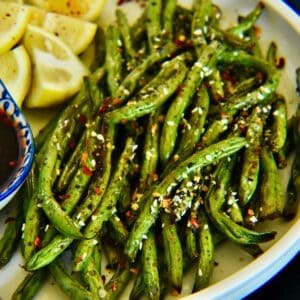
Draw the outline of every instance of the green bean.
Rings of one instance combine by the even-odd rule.
[[[83,270],[83,272],[81,272],[81,276],[83,280],[87,285],[89,289],[93,296],[93,299],[101,299],[102,294],[100,293],[105,293],[103,280],[102,280],[101,276],[98,271],[98,269],[93,258],[93,256],[91,256],[85,266]]]
[[[154,52],[148,56],[125,77],[118,88],[116,93],[116,97],[124,101],[129,97],[130,97],[137,87],[140,79],[141,79],[148,69],[156,63],[160,62],[167,58],[169,58],[179,49],[174,43],[170,42],[158,49]]]
[[[150,186],[153,180],[153,175],[154,177],[156,171],[159,158],[158,159],[159,151],[159,133],[160,129],[159,123],[159,119],[161,115],[161,109],[158,110],[151,114],[150,114],[147,125],[145,133],[144,147],[143,152],[143,159],[142,161],[139,182],[139,189],[143,191]]]
[[[99,67],[103,66],[105,62],[106,51],[105,40],[105,34],[103,29],[99,26],[98,25],[94,40],[95,42],[95,57],[92,64],[90,68],[92,72],[96,71]]]
[[[22,237],[22,253],[25,263],[29,260],[36,250],[36,241],[39,237],[39,229],[41,221],[41,209],[39,208],[37,194],[34,190],[36,189],[36,185],[35,166],[34,165],[25,183],[24,184],[25,194],[28,199],[28,205],[26,213]]]
[[[56,229],[63,234],[69,236],[76,238],[82,238],[83,236],[78,228],[66,212],[64,212],[59,204],[55,199],[52,193],[51,187],[52,185],[52,172],[55,165],[57,154],[57,148],[55,144],[49,142],[47,151],[48,155],[44,157],[43,168],[40,172],[38,179],[38,185],[37,196],[47,217],[51,220],[51,222]]]
[[[12,216],[8,217],[5,222],[5,228],[0,240],[0,269],[9,262],[12,256],[17,248],[18,242],[21,236],[22,222],[22,202],[23,198],[24,188],[21,188],[14,197],[13,200],[15,204],[14,210]]]
[[[197,196],[194,199],[193,204],[191,208],[190,214],[187,221],[186,230],[186,250],[191,259],[196,259],[199,255],[197,239],[198,228],[200,224],[199,222],[198,213],[200,202],[201,199]]]
[[[250,244],[248,245],[241,245],[242,249],[246,251],[248,253],[255,258],[256,258],[260,255],[264,253],[264,251],[258,246],[260,245],[254,244]]]
[[[158,268],[156,244],[153,232],[150,231],[148,235],[146,240],[144,241],[144,245],[142,255],[142,264],[143,272],[142,276],[143,280],[143,290],[150,299],[160,299],[160,288]]]
[[[118,268],[120,264],[120,259],[122,254],[121,249],[117,247],[113,244],[109,243],[109,240],[105,240],[107,241],[103,243],[103,248],[106,256],[107,262],[106,268],[109,269],[113,270]]]
[[[59,192],[62,192],[66,190],[72,179],[77,170],[78,170],[79,158],[83,150],[84,142],[86,139],[86,131],[84,131],[74,150],[69,158],[60,175],[56,183],[55,184],[55,190]]]
[[[217,58],[223,49],[217,42],[214,42],[208,46],[204,48],[203,52],[199,58],[194,64],[191,70],[188,74],[186,79],[183,84],[183,89],[171,104],[166,115],[161,135],[160,150],[160,159],[163,165],[165,165],[169,159],[174,150],[175,145],[177,137],[178,128],[182,115],[189,104],[197,89],[205,77],[209,75],[214,67]]]
[[[148,42],[150,50],[153,53],[157,48],[160,42],[161,28],[161,21],[162,4],[162,0],[150,0],[146,8],[147,20],[146,27],[147,25],[147,30]]]
[[[143,295],[144,291],[143,276],[143,275],[139,276],[138,275],[135,281],[134,285],[130,293],[129,299],[132,300],[136,300],[140,299],[142,293]]]
[[[95,268],[96,268],[98,273],[101,274],[102,270],[102,247],[100,239],[99,242],[94,249],[93,253],[93,257]]]
[[[174,32],[173,31],[173,26],[176,9],[176,0],[168,0],[170,1],[166,1],[163,11],[163,28],[164,34],[168,40],[172,41],[173,39]]]
[[[209,96],[206,88],[200,87],[196,94],[195,104],[191,108],[191,114],[187,127],[182,134],[178,147],[178,150],[175,155],[177,154],[181,160],[185,158],[191,154],[195,148],[196,144],[198,143],[200,138],[203,133],[207,115],[209,110]]]
[[[105,288],[107,292],[104,299],[111,300],[119,299],[118,298],[123,292],[126,286],[130,280],[132,276],[132,272],[130,271],[129,267],[126,267],[122,270],[118,270],[113,276],[110,280],[105,286]]]
[[[284,218],[288,220],[292,220],[296,215],[298,210],[299,204],[299,196],[300,192],[298,187],[300,186],[299,183],[300,182],[299,177],[300,164],[298,159],[295,159],[292,166],[292,170],[291,172],[292,176],[289,181],[288,183],[287,190],[287,197],[282,214]]]
[[[68,274],[65,269],[62,263],[58,260],[57,260],[52,263],[49,266],[50,271],[53,278],[61,289],[67,294],[70,298],[78,300],[88,300],[93,299],[92,294],[88,291],[77,281]]]
[[[225,159],[219,170],[218,180],[216,180],[216,187],[213,187],[211,191],[208,196],[208,199],[205,201],[206,205],[206,210],[208,213],[210,218],[217,228],[229,238],[239,244],[255,244],[272,240],[275,236],[276,232],[273,231],[269,232],[258,232],[250,230],[237,224],[233,221],[225,214],[221,210],[224,202],[226,189],[227,189],[230,181],[231,173],[229,166],[226,167],[226,159]]]
[[[256,29],[255,27],[251,27],[249,31],[248,32],[248,39],[250,39],[251,47],[249,52],[253,55],[259,58],[261,58],[263,57],[262,50],[259,43],[259,38],[257,34]]]
[[[262,219],[272,219],[281,216],[283,208],[283,193],[279,175],[275,161],[273,155],[271,151],[265,147],[262,147],[261,152],[261,160],[262,178],[260,190],[260,208],[259,217]]]
[[[228,213],[230,217],[234,222],[238,224],[243,225],[244,222],[243,213],[241,206],[236,202],[230,204],[227,210]]]
[[[180,293],[182,288],[183,274],[183,253],[180,240],[177,231],[176,224],[171,222],[171,215],[163,212],[161,215],[162,229],[162,234],[164,247],[165,261],[166,261],[169,284],[174,288]]]
[[[29,300],[33,299],[33,298],[39,290],[41,286],[45,280],[48,276],[48,272],[44,269],[42,269],[32,273],[28,273],[28,274],[20,284],[17,288],[12,296],[12,300]]]
[[[266,60],[271,64],[272,64],[275,69],[276,66],[276,58],[277,50],[277,46],[275,42],[271,42],[267,50]]]
[[[253,48],[253,42],[249,40],[250,41],[246,41],[246,40],[227,31],[217,27],[209,27],[208,32],[208,37],[212,40],[217,40],[223,43],[229,47],[230,48],[238,49],[248,51]]]
[[[116,96],[118,88],[121,84],[123,75],[122,74],[122,56],[120,50],[122,46],[122,42],[118,28],[113,25],[111,25],[107,28],[105,40],[106,47],[105,66],[107,70],[107,82],[110,93],[112,97]]]
[[[212,97],[212,99],[216,102],[220,102],[224,97],[223,81],[222,80],[220,71],[218,69],[214,69],[212,73],[209,78],[209,87]]]
[[[130,30],[131,32],[132,40],[134,44],[135,48],[137,48],[139,47],[141,42],[147,39],[146,34],[146,26],[147,14],[145,10],[143,12],[132,25]],[[138,52],[138,57],[140,53],[141,52]]]
[[[211,13],[212,8],[212,4],[210,0],[202,1],[204,0],[194,0],[193,5],[193,12],[192,26],[191,30],[193,43],[198,57],[200,57],[202,52],[202,47],[207,43],[205,35],[207,34],[207,26]]]
[[[117,20],[118,28],[122,37],[123,42],[126,53],[127,57],[128,55],[127,62],[127,70],[131,70],[136,64],[136,59],[137,55],[132,43],[132,41],[130,29],[128,22],[127,17],[124,12],[117,8],[116,12],[116,16]]]
[[[269,138],[269,145],[273,152],[277,152],[284,147],[287,135],[287,105],[285,100],[282,96],[278,95],[277,96],[275,102],[273,103],[272,116],[272,124],[270,129],[272,133],[271,134]]]
[[[81,154],[81,158],[78,164],[78,168],[71,181],[66,191],[66,198],[62,201],[61,205],[65,212],[69,214],[73,211],[81,197],[91,181],[92,176],[95,172],[97,167],[103,163],[99,159],[100,154],[103,148],[103,143],[102,136],[99,138],[98,132],[101,125],[101,120],[98,116],[94,121],[87,123],[87,128],[84,135],[83,145],[82,149],[84,150]]]
[[[193,288],[193,292],[200,290],[208,286],[213,270],[214,266],[215,250],[213,239],[211,231],[211,227],[204,212],[202,208],[200,208],[199,213],[200,226],[199,239],[199,247],[200,251],[198,261],[194,284]]]
[[[259,172],[260,166],[259,160],[260,154],[260,148],[262,143],[262,139],[264,123],[264,119],[261,107],[255,107],[252,112],[248,123],[248,127],[247,131],[246,136],[248,142],[248,146],[245,150],[243,156],[243,161],[241,173],[240,177],[239,194],[239,199],[243,206],[244,206],[249,202],[255,191],[258,183]]]
[[[101,139],[104,138],[104,142],[103,144],[104,148],[103,151],[99,152],[99,169],[97,168],[91,183],[87,192],[87,194],[75,212],[73,218],[79,223],[84,223],[94,212],[101,201],[108,184],[110,178],[111,172],[111,161],[112,153],[114,148],[115,128],[114,126],[108,126],[103,123],[100,133],[97,137]]]
[[[293,139],[295,144],[296,154],[293,160],[291,171],[291,176],[288,183],[287,192],[287,198],[286,202],[284,206],[283,215],[286,219],[291,219],[295,217],[299,208],[300,190],[300,178],[299,174],[300,166],[300,152],[299,148],[300,142],[300,105],[298,105],[296,112],[293,119]]]
[[[215,144],[197,152],[183,162],[179,164],[179,166],[172,171],[158,184],[151,190],[143,196],[146,200],[144,207],[134,225],[125,247],[125,252],[132,261],[135,257],[139,248],[144,235],[148,232],[149,228],[155,223],[159,213],[159,202],[161,198],[170,193],[173,188],[184,179],[191,176],[201,168],[214,162],[241,149],[245,144],[245,140],[242,138],[231,138]]]
[[[297,68],[296,71],[296,90],[300,96],[300,68]]]
[[[242,35],[253,27],[255,23],[261,14],[264,7],[264,6],[262,2],[259,2],[254,10],[246,16],[242,18],[241,19],[239,23],[233,27],[227,30],[231,33],[238,36]]]
[[[107,224],[109,232],[113,233],[111,234],[117,242],[121,245],[125,245],[127,239],[129,234],[128,230],[124,223],[120,219],[117,215],[114,215],[108,220],[108,224]]]
[[[157,76],[152,80],[143,88],[128,102],[126,106],[120,108],[106,114],[105,119],[107,122],[115,124],[121,122],[135,120],[138,118],[150,113],[154,111],[168,99],[176,90],[178,86],[182,81],[186,74],[187,69],[184,63],[179,59],[175,58],[170,62],[163,66],[163,67]]]

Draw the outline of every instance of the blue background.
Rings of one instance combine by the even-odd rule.
[[[280,299],[289,300],[300,300],[300,254],[298,254],[287,266],[272,279],[259,289],[246,298],[246,300],[266,300],[264,299],[273,300],[282,300]],[[284,2],[294,9],[300,17],[300,0],[285,0]],[[295,49],[295,51],[299,51],[300,54],[300,49]],[[300,63],[300,57],[299,59],[299,65]]]

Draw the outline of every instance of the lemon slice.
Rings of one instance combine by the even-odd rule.
[[[15,3],[5,2],[0,2],[0,54],[5,52],[11,49],[20,40],[24,33],[29,17],[29,12],[27,8],[21,5]]]
[[[30,5],[26,5],[29,11],[29,15],[30,14],[28,23],[32,25],[38,26],[42,26],[47,12],[45,9],[38,7]]]
[[[7,86],[11,94],[20,108],[29,89],[31,80],[31,65],[29,56],[23,45],[21,45],[7,52],[0,55],[0,77]]]
[[[26,1],[32,4],[43,8],[49,11],[55,12],[57,13],[81,18],[85,20],[92,21],[96,20],[99,16],[106,1],[107,0],[30,0]]]
[[[46,30],[53,33],[60,38],[72,49],[75,54],[79,54],[83,52],[88,46],[92,41],[95,35],[97,28],[96,24],[82,20],[73,17],[62,15],[55,13],[47,13],[44,19],[43,26]]]
[[[14,3],[23,4],[23,0],[1,0],[4,2],[10,2]]]
[[[82,84],[82,77],[88,74],[88,70],[81,62],[68,46],[53,34],[49,33],[45,29],[32,25],[28,25],[23,40],[23,42],[31,57],[33,64],[33,72],[31,88],[25,102],[26,106],[31,108],[36,107],[45,107],[57,105],[65,101],[79,90]]]

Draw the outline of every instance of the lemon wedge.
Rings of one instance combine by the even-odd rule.
[[[9,50],[16,45],[23,35],[24,34],[29,17],[29,12],[27,8],[19,4],[7,2],[0,2],[0,21],[1,19],[0,26],[0,54],[5,52]]]
[[[26,106],[31,108],[38,107],[47,107],[56,105],[65,101],[79,90],[82,84],[82,77],[88,74],[88,70],[79,59],[66,44],[53,34],[49,33],[45,29],[32,25],[28,25],[23,40],[23,42],[31,58],[33,65],[32,83],[31,88],[25,102]]]
[[[32,4],[43,8],[49,11],[80,18],[85,19],[83,20],[93,21],[97,19],[101,13],[106,0],[30,0],[26,1]]]
[[[75,54],[79,54],[83,52],[88,46],[92,41],[95,35],[97,29],[97,25],[93,23],[76,18],[68,16],[55,13],[46,13],[42,26],[48,31],[53,33],[64,41],[71,49]]]
[[[0,77],[6,85],[17,104],[20,108],[29,89],[31,80],[31,64],[29,56],[23,45],[21,45],[13,49],[0,55],[0,66],[1,64],[0,73]]]

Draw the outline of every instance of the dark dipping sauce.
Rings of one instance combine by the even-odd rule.
[[[17,134],[10,119],[2,109],[0,109],[0,187],[9,179],[13,172],[16,167],[18,159],[19,147],[17,138]]]

